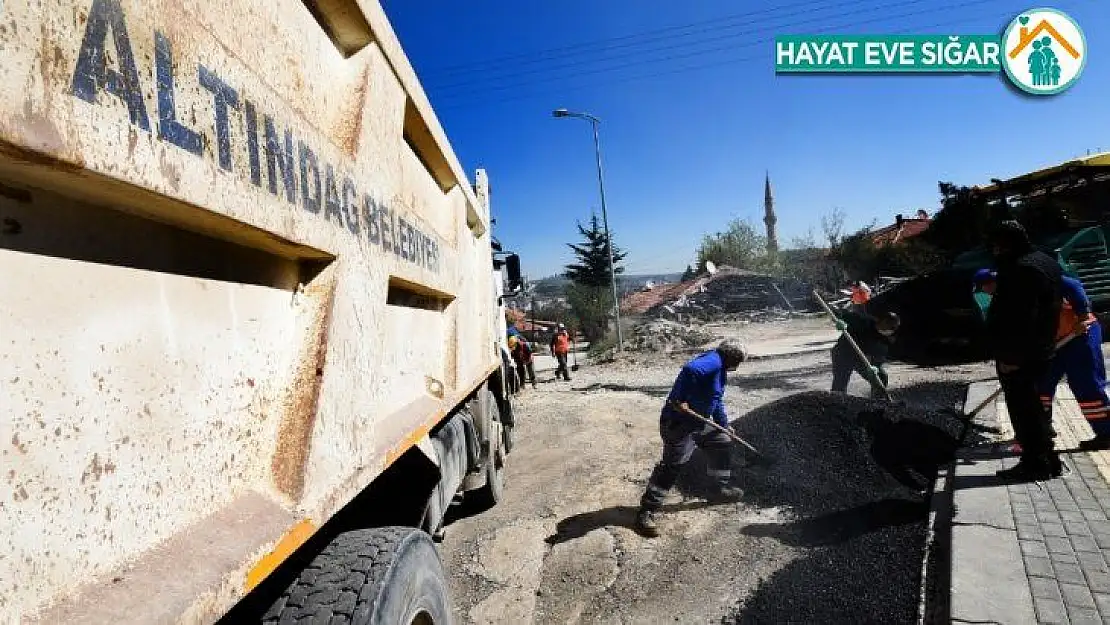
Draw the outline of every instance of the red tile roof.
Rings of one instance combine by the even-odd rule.
[[[886,245],[901,242],[919,235],[927,229],[930,223],[930,219],[924,219],[915,218],[911,219],[903,219],[900,230],[897,223],[887,226],[872,232],[870,236],[873,243],[878,246]]]

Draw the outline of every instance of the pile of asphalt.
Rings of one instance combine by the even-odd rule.
[[[884,405],[857,398],[823,392],[802,393],[763,406],[735,421],[735,431],[775,461],[769,467],[746,464],[742,454],[736,453],[736,483],[745,490],[745,503],[783,510],[785,522],[754,524],[744,528],[748,535],[771,537],[798,550],[798,558],[763,581],[738,607],[726,622],[745,623],[800,622],[912,622],[916,615],[928,510],[927,492],[938,466],[954,455],[959,422],[937,410],[952,403],[963,387],[954,383],[950,388],[928,390],[929,405]]]

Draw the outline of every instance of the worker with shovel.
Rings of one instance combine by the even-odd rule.
[[[726,340],[715,349],[701,354],[684,365],[675,382],[660,415],[660,432],[663,443],[662,458],[653,470],[642,498],[636,521],[636,529],[646,536],[653,537],[659,534],[654,516],[662,506],[664,498],[677,481],[682,468],[691,457],[695,446],[701,447],[707,455],[709,476],[714,480],[716,488],[710,500],[723,502],[737,499],[743,492],[730,485],[731,471],[729,424],[723,402],[727,371],[734,371],[748,358],[744,346],[736,340]],[[702,415],[711,418],[711,422],[704,422]]]
[[[843,334],[831,350],[833,374],[832,391],[838,393],[846,393],[849,380],[854,370],[871,383],[872,397],[883,397],[888,383],[888,376],[883,368],[889,348],[900,325],[900,318],[894,312],[886,312],[873,316],[858,311],[841,311],[837,313],[836,326]],[[848,335],[853,339],[872,366],[870,371],[855,352],[849,340]]]

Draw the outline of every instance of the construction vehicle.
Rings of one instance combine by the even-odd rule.
[[[995,180],[989,185],[975,190],[979,200],[986,203],[994,219],[1015,218],[1023,223],[1037,247],[1056,258],[1065,273],[1082,281],[1096,312],[1110,312],[1110,255],[1107,248],[1107,230],[1110,226],[1110,152],[1083,157],[1003,181]],[[993,262],[987,249],[977,249],[961,255],[953,263],[954,268],[973,270],[990,266]]]
[[[1057,259],[1065,273],[1080,280],[1084,285],[1096,314],[1105,319],[1110,312],[1110,256],[1107,245],[1110,226],[1110,152],[1076,159],[1005,180],[994,179],[989,185],[972,188],[972,200],[988,221],[1016,219],[1025,225],[1035,246]],[[873,300],[874,307],[894,309],[903,314],[903,328],[891,356],[924,364],[986,358],[986,348],[982,328],[983,311],[972,295],[970,281],[974,271],[994,265],[989,249],[982,246],[959,255],[949,268],[920,276],[900,284]]]
[[[452,617],[442,567],[434,542],[453,503],[479,510],[499,500],[513,423],[511,399],[504,389],[502,271],[511,290],[520,288],[520,259],[492,244],[488,179],[481,170],[470,185],[380,5],[372,0],[233,0],[189,3],[130,0],[48,0],[3,3],[0,114],[0,471],[0,622],[119,623],[214,622],[449,623]]]

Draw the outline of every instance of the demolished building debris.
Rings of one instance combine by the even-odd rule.
[[[625,298],[622,307],[632,314],[645,314],[651,317],[705,319],[721,315],[778,309],[785,311],[807,311],[816,309],[809,284],[792,278],[775,278],[770,275],[723,266],[711,275],[707,274],[690,281],[675,284],[657,285],[653,289],[632,294]]]
[[[716,338],[713,334],[697,327],[690,326],[664,319],[655,319],[634,328],[630,337],[626,339],[625,348],[630,351],[641,352],[672,353],[678,351],[687,351],[707,345]]]

